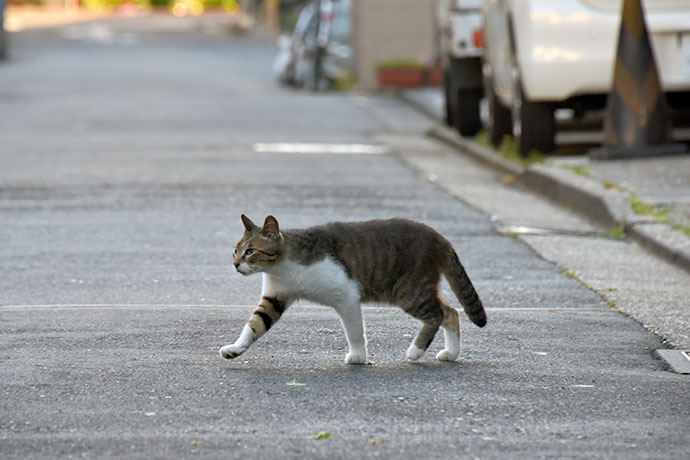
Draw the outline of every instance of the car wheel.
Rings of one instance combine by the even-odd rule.
[[[455,126],[462,136],[471,136],[477,133],[481,129],[480,108],[480,104],[482,93],[482,89],[463,89],[456,92],[457,102],[457,110],[455,120]]]
[[[447,125],[451,127],[455,125],[454,118],[454,108],[452,103],[451,80],[450,73],[448,70],[444,70],[443,75],[444,106],[445,107],[444,116],[444,120]]]
[[[493,83],[491,78],[484,78],[484,92],[487,104],[487,117],[485,129],[486,129],[488,138],[492,145],[499,146],[503,140],[504,136],[511,133],[511,111],[501,104],[493,89]]]
[[[454,59],[449,68],[444,73],[445,116],[445,120],[448,125],[454,127],[464,136],[471,136],[475,134],[481,129],[480,104],[482,93],[481,85],[472,85],[472,77],[475,71],[474,62],[466,59]]]
[[[548,152],[555,149],[555,127],[554,108],[553,104],[546,102],[537,102],[528,100],[523,90],[519,75],[515,80],[515,96],[512,111],[512,130],[517,150],[524,157],[528,155],[530,151],[535,150],[542,152]]]

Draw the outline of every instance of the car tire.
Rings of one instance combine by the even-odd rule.
[[[512,131],[517,150],[521,156],[526,157],[533,149],[545,153],[555,149],[555,133],[556,127],[554,113],[554,105],[548,102],[540,102],[530,101],[525,95],[519,75],[515,80],[515,96],[512,111]]]
[[[493,82],[491,78],[484,78],[484,92],[487,104],[487,117],[485,129],[488,137],[491,144],[497,147],[502,143],[504,136],[511,134],[512,123],[511,118],[511,111],[501,104],[493,89]]]
[[[482,129],[480,115],[480,103],[482,96],[482,89],[463,89],[456,92],[457,109],[455,119],[455,126],[462,136],[473,136]]]
[[[479,71],[474,68],[478,67],[473,60],[456,58],[451,61],[451,66],[444,71],[445,120],[448,125],[457,129],[462,136],[472,136],[481,130],[480,103],[482,95],[481,80],[477,78],[477,84],[473,84],[474,74],[479,75]]]
[[[455,122],[454,109],[452,102],[451,81],[450,72],[446,69],[443,73],[443,81],[444,103],[444,120],[446,125],[451,127],[455,126]]]

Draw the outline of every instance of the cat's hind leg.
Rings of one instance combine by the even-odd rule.
[[[443,328],[445,341],[445,348],[436,355],[437,359],[441,361],[455,361],[459,355],[460,347],[460,325],[458,313],[456,309],[448,305],[442,301],[444,317],[441,327]]]
[[[444,319],[441,301],[437,297],[426,300],[412,309],[405,309],[405,311],[423,322],[423,325],[415,338],[408,348],[406,354],[408,359],[412,361],[418,360],[422,356],[433,340]]]

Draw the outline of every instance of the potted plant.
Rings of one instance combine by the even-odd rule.
[[[398,59],[379,62],[377,66],[378,79],[381,86],[400,87],[413,87],[420,86],[424,83],[425,77],[425,69],[419,62],[409,59]]]

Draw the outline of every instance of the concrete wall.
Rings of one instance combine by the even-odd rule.
[[[352,13],[354,71],[356,75],[358,88],[365,90],[377,89],[378,85],[376,73],[376,63],[393,59],[412,59],[427,60],[434,57],[433,0],[353,0]]]

